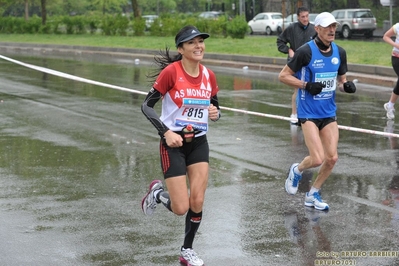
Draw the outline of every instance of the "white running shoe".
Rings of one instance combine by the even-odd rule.
[[[150,185],[149,188],[149,190],[142,200],[142,209],[144,213],[144,214],[149,216],[152,215],[155,210],[158,203],[155,197],[154,192],[157,190],[162,190],[163,192],[163,185],[161,180],[153,180]]]
[[[311,195],[307,192],[305,196],[305,201],[304,205],[308,207],[313,207],[318,210],[329,210],[329,205],[322,200],[320,194],[317,192],[315,192]]]
[[[203,266],[204,264],[203,260],[199,258],[195,251],[193,249],[187,248],[188,249],[181,248],[181,252],[179,260],[181,264],[188,266]]]
[[[389,107],[389,103],[385,103],[384,106],[384,108],[386,111],[387,112],[386,115],[388,119],[394,119],[395,117],[395,113],[394,115],[395,110],[394,107]]]
[[[286,191],[288,194],[295,195],[297,192],[300,179],[301,181],[302,175],[300,174],[296,174],[293,169],[299,165],[299,163],[295,163],[293,164],[292,164],[289,170],[287,180],[286,178],[285,187]]]
[[[290,117],[290,123],[293,125],[298,125],[298,121],[297,114],[291,114]]]

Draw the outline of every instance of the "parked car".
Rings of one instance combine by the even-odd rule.
[[[258,33],[262,34],[271,35],[274,33],[278,34],[282,32],[282,28],[283,18],[282,13],[272,12],[263,12],[265,13],[260,13],[256,15],[253,19],[248,22],[248,25],[250,30],[250,34]]]
[[[220,18],[220,17],[225,15],[225,13],[224,12],[214,11],[206,11],[208,12],[203,12],[199,14],[199,18],[206,19],[216,20]]]
[[[340,24],[339,24],[336,30],[340,37],[347,38],[351,38],[353,34],[364,34],[366,37],[371,38],[374,31],[377,27],[376,19],[370,9],[362,8],[356,9],[347,9],[333,10],[332,14]]]
[[[293,23],[298,21],[297,18],[297,14],[292,14],[288,16],[284,19],[284,21],[283,25],[284,25],[283,29],[287,28],[289,25]],[[319,13],[309,13],[309,22],[313,24],[315,19],[318,14]]]
[[[158,15],[144,15],[141,17],[145,19],[146,29],[147,30],[149,30],[151,26],[154,22],[157,18],[158,20]]]

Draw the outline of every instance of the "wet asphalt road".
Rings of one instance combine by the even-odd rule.
[[[151,180],[161,178],[158,154],[158,138],[154,129],[141,113],[140,106],[144,96],[64,79],[32,70],[0,60],[0,142],[0,239],[0,265],[178,265],[178,250],[182,243],[185,218],[174,216],[161,206],[152,217],[144,217],[139,204]],[[340,159],[322,191],[323,197],[331,206],[328,214],[303,207],[304,194],[318,170],[306,171],[296,196],[288,196],[283,187],[290,163],[298,162],[307,154],[300,128],[291,127],[287,121],[223,110],[223,118],[212,125],[208,137],[211,150],[210,177],[202,223],[194,245],[207,266],[260,265],[310,265],[333,262],[343,265],[398,265],[399,227],[399,139],[341,130],[339,148]],[[214,67],[221,90],[219,97],[222,106],[288,117],[290,111],[289,99],[291,91],[277,81],[277,74]],[[98,58],[85,58],[78,61],[63,59],[19,57],[12,55],[14,59],[95,80],[145,92],[151,87],[145,76],[150,63],[116,62]],[[391,89],[358,83],[358,93],[337,95],[339,124],[379,131],[397,132],[394,123],[387,123],[382,106],[389,96]]]

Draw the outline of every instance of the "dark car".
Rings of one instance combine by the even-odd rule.
[[[284,21],[283,26],[284,24],[284,29],[288,27],[291,24],[298,21],[297,16],[297,14],[292,14],[288,16],[284,19]],[[319,13],[309,13],[309,22],[313,24],[315,19],[318,14]]]
[[[206,19],[216,20],[225,15],[225,13],[224,12],[212,11],[206,11],[208,12],[203,12],[199,14],[199,18]]]

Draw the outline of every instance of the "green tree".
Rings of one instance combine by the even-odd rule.
[[[98,10],[101,10],[103,14],[108,13],[121,13],[122,11],[122,7],[126,6],[128,3],[128,1],[126,0],[90,0],[88,1],[92,3],[90,4]]]
[[[157,14],[159,15],[163,13],[169,13],[173,11],[176,11],[177,3],[182,1],[168,0],[137,0],[138,7],[140,10],[140,14]]]
[[[34,0],[0,0],[0,10],[4,15],[4,12],[8,10],[10,13],[10,15],[21,15],[20,13],[23,9],[23,13],[26,21],[27,20],[29,19],[29,4],[34,5],[36,4]]]

